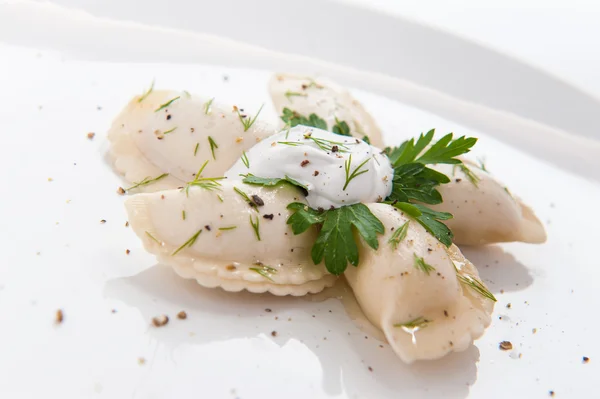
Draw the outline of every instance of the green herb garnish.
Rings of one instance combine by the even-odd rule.
[[[269,266],[263,265],[262,263],[258,262],[257,263],[258,267],[249,268],[249,270],[251,270],[257,273],[263,277],[271,281],[271,282],[275,282],[274,281],[271,277],[271,275],[276,274],[277,270]]]
[[[154,88],[155,80],[153,79],[149,88],[137,101],[139,103],[140,103],[150,95]]]
[[[344,169],[345,167],[345,183],[343,187],[343,191],[345,191],[347,187],[352,180],[360,175],[368,172],[368,169],[360,171],[360,170],[369,160],[368,158],[356,167],[352,173],[350,173],[351,164],[352,160],[352,154],[350,154],[348,159],[345,162]]]
[[[247,184],[264,186],[267,187],[272,187],[276,186],[280,184],[289,184],[300,188],[308,192],[308,187],[291,178],[287,176],[283,178],[266,178],[255,176],[251,174],[247,174],[242,181]]]
[[[481,281],[474,277],[469,274],[463,272],[463,271],[456,267],[456,262],[454,265],[458,281],[469,287],[482,296],[496,302],[497,300],[493,294],[489,291]]]
[[[214,150],[219,148],[217,144],[211,136],[208,136],[208,140],[210,147],[213,159],[216,160],[215,152],[216,151]]]
[[[392,246],[393,250],[396,250],[399,244],[403,241],[407,234],[409,225],[409,221],[406,221],[404,224],[395,230],[389,239],[388,242]]]
[[[191,237],[183,244],[170,255],[174,256],[182,250],[187,247],[191,247],[195,242],[199,235],[201,234],[202,230],[201,228],[198,232],[197,232]]]
[[[243,153],[241,157],[242,162],[243,162],[247,169],[248,168],[250,167],[249,161],[247,155],[245,151],[243,151]]]
[[[186,214],[185,210],[182,210],[182,220],[186,220]]]
[[[167,135],[167,134],[171,133],[177,129],[177,127],[173,127],[173,128],[164,132],[163,131],[163,135]]]
[[[259,109],[255,116],[252,118],[250,118],[246,115],[242,115],[237,107],[234,107],[234,109],[237,113],[240,121],[244,127],[244,132],[246,132],[256,121],[258,117],[264,106],[264,103]]]
[[[371,142],[368,136],[364,135],[366,136],[363,136],[362,141],[363,141],[368,144],[371,145]]]
[[[261,241],[261,238],[259,228],[260,220],[258,216],[255,217],[257,218],[253,221],[252,215],[250,215],[249,218],[250,223],[254,231],[258,241]]]
[[[155,178],[147,177],[142,180],[142,181],[138,182],[134,182],[134,185],[126,189],[125,190],[125,191],[129,191],[133,189],[148,185],[158,181],[168,176],[170,174],[166,173],[164,173],[159,176]]]
[[[289,90],[287,90],[284,94],[284,95],[288,100],[288,101],[292,102],[291,97],[297,96],[302,97],[307,97],[307,94],[305,93],[297,92],[293,92]]]
[[[162,243],[157,240],[152,234],[147,231],[145,231],[145,234],[155,242],[160,245],[162,245]]]
[[[200,143],[197,143],[194,149],[194,155],[195,157],[199,148]]]
[[[340,121],[336,116],[335,121],[335,125],[333,126],[331,131],[334,133],[345,136],[352,136],[350,133],[350,128],[348,124],[344,121]]]
[[[157,112],[169,106],[175,101],[180,99],[180,96],[178,96],[161,105],[159,105],[161,106],[154,111],[155,112]]]
[[[441,242],[447,246],[451,245],[453,236],[451,231],[439,220],[449,220],[453,216],[448,213],[434,211],[426,206],[418,204],[411,205],[412,202],[419,202],[427,204],[438,204],[442,202],[442,197],[437,188],[440,184],[450,183],[450,179],[445,175],[426,166],[430,164],[449,164],[462,165],[462,161],[456,157],[470,151],[478,139],[461,137],[454,140],[452,133],[446,135],[426,149],[432,142],[435,132],[433,128],[426,135],[421,134],[417,140],[413,139],[404,142],[398,147],[385,149],[394,169],[392,192],[385,201],[403,210],[413,217]]]
[[[209,161],[205,161],[196,174],[194,180],[187,182],[184,188],[186,195],[189,195],[189,187],[199,187],[208,190],[220,190],[221,185],[218,181],[226,179],[226,177],[216,177],[206,178],[202,177],[202,173]]]
[[[470,168],[468,168],[464,163],[462,164],[457,165],[466,176],[471,183],[477,188],[478,188],[478,184],[480,180],[480,178],[472,172]]]
[[[419,257],[415,254],[413,254],[414,256],[414,267],[419,270],[428,275],[429,275],[431,271],[435,271],[435,268],[427,263],[425,261],[423,257]]]
[[[327,270],[334,275],[339,275],[345,271],[348,262],[356,267],[359,262],[358,248],[352,231],[356,229],[361,236],[371,248],[377,249],[379,245],[377,234],[384,234],[384,226],[371,212],[368,207],[360,203],[324,211],[314,210],[303,203],[290,203],[287,208],[293,211],[287,222],[291,227],[294,234],[301,234],[313,225],[322,225],[311,251],[312,260],[316,265],[324,259]]]
[[[207,116],[208,115],[211,109],[211,106],[214,100],[214,97],[213,97],[204,104],[204,112]]]
[[[311,113],[308,118],[288,108],[284,108],[282,112],[283,112],[280,118],[290,127],[294,127],[300,125],[322,129],[327,131],[327,123],[317,115],[315,113]]]
[[[217,230],[223,231],[226,231],[235,229],[238,227],[236,226],[229,226],[227,227],[222,227]]]
[[[234,187],[234,191],[242,197],[248,204],[250,206],[256,211],[258,212],[258,210],[256,204],[245,192],[240,189],[236,187]]]
[[[422,317],[417,318],[405,323],[402,323],[394,324],[394,327],[398,327],[409,330],[412,330],[424,328],[430,321]]]
[[[219,194],[217,194],[217,198],[218,198],[220,202],[224,202],[224,198]]]

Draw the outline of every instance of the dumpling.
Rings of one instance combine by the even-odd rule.
[[[108,133],[108,137],[111,144],[110,150],[116,170],[123,175],[132,184],[150,180],[152,184],[144,184],[139,187],[139,191],[155,191],[163,189],[179,187],[193,178],[205,161],[209,161],[204,171],[206,176],[222,176],[243,153],[263,138],[276,133],[275,129],[269,125],[254,119],[257,114],[251,115],[236,107],[220,105],[207,98],[193,96],[187,92],[165,91],[151,91],[145,95],[135,97],[117,117]]]
[[[375,121],[359,102],[344,88],[331,81],[323,79],[316,80],[311,78],[287,74],[275,74],[269,82],[269,90],[272,101],[279,115],[283,114],[283,109],[287,108],[307,117],[313,112],[327,123],[327,130],[331,131],[337,120],[348,124],[352,136],[363,139],[366,135],[374,146],[383,148],[381,132]]]
[[[531,208],[522,203],[520,199],[513,197],[506,187],[502,185],[488,173],[473,165],[467,163],[469,169],[466,171],[459,167],[451,165],[436,165],[432,168],[445,174],[451,179],[450,183],[440,186],[439,190],[443,199],[443,203],[429,206],[433,209],[451,213],[455,217],[445,222],[454,234],[454,243],[465,245],[481,245],[490,243],[519,241],[529,243],[543,243],[546,239],[546,233],[544,227]]]
[[[161,263],[172,266],[177,273],[185,278],[195,279],[202,285],[208,287],[221,287],[228,291],[239,291],[243,289],[253,292],[270,292],[276,295],[301,295],[318,292],[335,283],[335,276],[329,274],[323,265],[314,265],[310,256],[310,251],[316,232],[308,232],[295,236],[286,222],[290,214],[286,207],[290,202],[306,202],[298,189],[290,186],[270,188],[247,185],[239,181],[224,181],[216,190],[196,187],[133,195],[125,201],[131,227],[142,240],[146,250],[155,255]]]
[[[467,349],[475,339],[481,336],[490,323],[494,302],[493,297],[480,281],[475,267],[462,255],[455,245],[447,248],[430,235],[420,224],[408,218],[391,206],[384,204],[369,204],[369,209],[384,223],[386,233],[379,237],[380,247],[376,252],[363,243],[360,252],[361,260],[358,267],[349,266],[345,272],[345,276],[365,314],[372,323],[381,330],[396,353],[406,364],[421,359],[437,359],[453,351],[457,352]],[[406,224],[406,235],[402,238],[402,227]]]

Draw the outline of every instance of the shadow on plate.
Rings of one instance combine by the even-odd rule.
[[[489,245],[478,247],[461,246],[461,251],[477,268],[482,279],[493,293],[516,291],[522,290],[530,286],[533,282],[533,278],[526,266],[517,261],[514,256],[506,252],[502,247],[495,245]]]
[[[269,294],[231,293],[218,289],[208,289],[200,286],[194,281],[181,279],[170,268],[157,265],[133,276],[111,280],[105,286],[105,296],[122,302],[138,309],[148,323],[154,317],[163,312],[171,316],[173,322],[162,328],[149,327],[147,334],[172,349],[184,344],[201,345],[211,342],[223,342],[236,339],[269,340],[282,348],[291,340],[297,340],[318,357],[323,370],[322,380],[323,388],[329,395],[338,395],[344,392],[379,396],[385,394],[410,397],[426,394],[435,397],[465,398],[468,394],[469,388],[476,380],[479,350],[473,345],[467,351],[450,355],[438,361],[418,362],[409,366],[402,363],[388,345],[365,335],[350,320],[337,300],[316,303],[303,298],[287,297],[276,297]],[[182,309],[186,311],[188,318],[183,322],[175,321],[175,314]],[[277,331],[277,336],[272,336],[270,331]]]

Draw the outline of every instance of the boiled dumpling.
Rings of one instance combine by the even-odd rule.
[[[308,118],[312,112],[327,122],[327,130],[331,130],[338,121],[347,123],[352,136],[363,139],[366,135],[374,146],[384,148],[380,130],[373,118],[355,98],[344,88],[331,81],[323,79],[317,80],[301,76],[285,74],[276,74],[270,79],[269,88],[271,98],[279,115],[283,114],[283,109],[287,108]]]
[[[369,209],[384,223],[386,233],[379,237],[380,247],[376,252],[363,243],[360,250],[361,261],[358,267],[349,266],[344,274],[366,316],[377,328],[381,329],[393,349],[404,362],[409,363],[421,359],[436,359],[454,351],[462,351],[468,348],[475,339],[481,336],[491,321],[490,315],[493,309],[493,297],[480,281],[476,269],[460,252],[456,246],[446,247],[440,243],[419,224],[408,218],[391,206],[384,204],[369,204]]]
[[[263,138],[276,133],[274,128],[258,120],[253,120],[257,113],[250,114],[233,106],[220,105],[209,98],[194,96],[186,92],[166,91],[151,91],[145,95],[133,98],[116,119],[108,133],[108,137],[111,144],[110,152],[114,160],[115,168],[133,185],[150,179],[152,184],[144,184],[139,187],[139,191],[156,191],[162,189],[179,187],[193,178],[205,161],[209,161],[204,171],[206,176],[222,176],[243,153]]]
[[[440,186],[439,190],[443,198],[443,203],[429,206],[438,211],[444,211],[453,214],[454,218],[445,221],[449,228],[453,231],[455,243],[466,245],[480,245],[497,242],[505,242],[518,241],[530,243],[543,243],[546,239],[546,233],[542,224],[531,209],[520,200],[512,196],[509,191],[488,173],[473,165],[469,164],[467,174],[461,167],[450,165],[435,165],[433,168],[449,177],[452,182]]]
[[[194,186],[187,189],[140,194],[129,197],[125,202],[131,227],[142,240],[146,249],[157,257],[160,262],[173,267],[178,274],[185,278],[196,279],[201,285],[209,287],[219,286],[228,291],[239,291],[243,289],[253,292],[270,292],[276,295],[301,295],[318,292],[334,284],[335,276],[328,274],[323,265],[314,265],[310,256],[310,251],[316,232],[308,232],[295,236],[286,222],[290,214],[286,207],[290,202],[304,202],[304,195],[296,188],[289,186],[270,188],[247,185],[239,181],[224,181],[216,190]]]

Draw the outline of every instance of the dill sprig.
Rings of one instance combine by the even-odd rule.
[[[229,227],[224,227],[218,228],[218,230],[223,231],[225,231],[232,230],[237,228],[237,226],[227,226]]]
[[[180,99],[180,96],[178,96],[174,98],[159,106],[154,112],[157,112],[169,106],[175,101]]]
[[[173,128],[162,133],[163,135],[167,135],[167,134],[171,133],[177,129],[177,125],[176,127],[173,127]]]
[[[186,214],[185,210],[182,210],[182,220],[186,220]]]
[[[199,148],[200,143],[197,143],[194,149],[194,155],[195,157]]]
[[[414,256],[414,267],[419,270],[420,270],[426,274],[429,275],[431,271],[435,271],[436,269],[432,266],[425,262],[424,258],[423,257],[419,257],[415,254],[413,254]]]
[[[196,174],[194,180],[187,182],[185,187],[186,195],[189,195],[189,188],[193,186],[198,187],[209,190],[220,190],[221,185],[218,181],[226,179],[226,177],[216,177],[206,178],[202,177],[202,173],[209,161],[205,161]]]
[[[134,182],[134,185],[126,189],[125,190],[125,191],[129,191],[133,189],[139,188],[139,187],[148,185],[158,181],[168,176],[170,174],[166,173],[164,173],[159,176],[155,178],[147,177],[145,177],[142,181],[138,182]]]
[[[207,116],[209,114],[211,110],[211,106],[214,100],[214,97],[213,97],[204,104],[204,112]]]
[[[368,172],[370,170],[366,169],[361,171],[359,170],[370,160],[368,158],[356,167],[351,174],[350,171],[352,160],[352,154],[350,154],[348,159],[345,162],[345,183],[343,187],[343,191],[345,191],[347,187],[352,180],[360,175]]]
[[[491,300],[495,302],[497,301],[495,297],[485,286],[481,281],[470,275],[466,273],[464,273],[455,266],[456,273],[459,281],[469,287],[482,296]]]
[[[411,330],[420,329],[426,327],[428,323],[430,323],[431,322],[423,317],[419,317],[405,323],[402,323],[394,324],[394,327],[398,327],[402,328],[406,330]]]
[[[260,231],[259,230],[260,220],[258,216],[255,217],[257,218],[253,221],[252,215],[249,216],[250,223],[254,231],[258,241],[261,241]]]
[[[218,198],[220,202],[224,202],[224,199],[222,195],[218,194],[217,193],[217,198]]]
[[[213,159],[216,160],[215,152],[216,151],[214,150],[219,148],[217,144],[211,136],[208,136],[208,140],[210,147]]]
[[[236,106],[234,106],[234,109],[237,113],[240,121],[244,127],[244,132],[246,132],[256,121],[258,117],[264,106],[264,104],[262,104],[255,116],[252,118],[250,118],[246,115],[241,114],[239,108]]]
[[[407,234],[409,225],[409,221],[406,221],[404,224],[395,230],[389,239],[388,242],[392,246],[393,250],[396,250],[399,244],[403,241]]]
[[[249,164],[250,166],[249,160],[245,151],[243,151],[243,153],[241,157],[242,162],[243,162],[246,167],[246,168],[250,168]]]
[[[251,199],[245,192],[240,189],[236,187],[234,187],[234,191],[240,195],[243,199],[251,205],[255,204],[254,203]]]
[[[160,245],[162,245],[162,243],[155,238],[152,234],[147,231],[145,231],[145,234],[155,242]]]
[[[140,103],[150,95],[154,88],[155,81],[154,78],[148,90],[144,93],[142,95],[137,101],[139,103]]]
[[[201,234],[202,230],[201,228],[198,232],[197,232],[191,237],[183,244],[171,254],[174,256],[182,250],[187,247],[191,247],[195,242],[199,235]]]
[[[298,92],[293,92],[289,90],[287,90],[284,94],[284,95],[288,100],[288,101],[292,102],[291,96],[292,97],[296,96],[301,97],[307,97],[308,95],[309,94]]]
[[[468,168],[464,163],[460,163],[462,164],[454,165],[459,167],[461,171],[465,174],[468,180],[477,188],[478,188],[478,184],[480,180],[480,178],[472,172],[470,168]]]
[[[276,274],[277,270],[269,266],[263,264],[257,261],[256,265],[260,267],[253,267],[248,269],[251,270],[257,273],[263,277],[271,281],[271,282],[275,282],[274,281],[271,277],[271,275]]]

